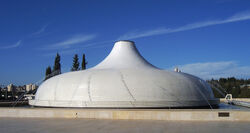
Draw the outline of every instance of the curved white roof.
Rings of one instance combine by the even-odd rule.
[[[154,66],[145,60],[139,53],[135,46],[134,42],[130,41],[117,41],[115,44],[111,52],[101,63],[94,67],[86,70],[66,73],[50,78],[40,85],[38,89],[34,100],[29,104],[37,106],[68,107],[119,107],[117,108],[126,107],[171,107],[182,107],[201,106],[205,106],[217,104],[217,100],[215,99],[211,88],[206,82],[194,76],[184,73],[162,70]]]

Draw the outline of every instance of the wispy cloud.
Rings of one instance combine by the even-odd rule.
[[[225,19],[219,20],[213,20],[201,22],[193,23],[189,24],[176,28],[164,28],[166,27],[160,28],[144,31],[135,31],[127,33],[119,37],[118,40],[129,39],[134,39],[139,38],[152,36],[157,35],[172,33],[177,32],[185,31],[199,28],[206,27],[214,25],[229,23],[240,21],[249,20],[250,18],[250,11],[248,11],[244,12],[238,13],[229,17]]]
[[[113,45],[113,43],[116,41],[107,40],[109,41],[102,41],[90,43],[85,45],[81,46],[81,48],[99,48],[108,46]]]
[[[80,51],[78,50],[80,49],[69,49],[65,50],[60,50],[55,52],[51,52],[42,54],[42,56],[47,57],[56,56],[56,53],[59,53],[61,55],[70,55],[75,54]]]
[[[84,49],[89,49],[87,50],[94,49],[103,48],[105,47],[112,46],[114,41],[99,41],[101,42],[88,43],[90,44],[83,45],[73,49],[63,49],[52,52],[50,52],[42,54],[42,56],[48,57],[55,56],[57,52],[61,55],[70,55],[75,54]]]
[[[52,49],[64,49],[69,48],[74,45],[77,44],[86,42],[95,38],[97,36],[95,35],[85,35],[77,34],[79,35],[75,35],[67,39],[60,42],[59,42],[52,44],[45,46],[47,47],[41,48],[43,49],[47,49],[45,50]]]
[[[8,49],[15,48],[19,46],[20,46],[22,41],[20,39],[19,41],[12,45],[11,45],[0,47],[0,49]]]
[[[204,79],[209,79],[213,78],[217,79],[223,77],[231,77],[233,76],[239,78],[250,78],[250,66],[240,66],[237,62],[233,61],[222,61],[220,62],[213,62],[197,63],[181,65],[178,66],[179,69],[183,72],[195,75]]]
[[[34,36],[32,35],[38,35],[44,32],[48,26],[48,23],[46,26],[45,24],[42,28],[35,32],[30,35]]]

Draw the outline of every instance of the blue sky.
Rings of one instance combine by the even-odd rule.
[[[88,63],[88,68],[96,65],[106,57],[112,48],[113,44],[116,40],[134,40],[141,53],[148,61],[158,67],[171,70],[175,67],[179,67],[184,72],[193,74],[205,79],[234,76],[240,78],[250,78],[250,0],[174,0],[170,1],[166,0],[122,0],[92,1],[77,0],[71,1],[67,0],[0,0],[0,9],[0,84],[10,84],[8,83],[21,84],[34,83],[43,80],[46,66],[53,66],[54,58],[58,51],[61,56],[62,71],[67,72],[71,69],[73,55],[78,53],[80,57],[85,52]]]

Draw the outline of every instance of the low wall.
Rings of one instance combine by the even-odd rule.
[[[233,100],[239,101],[250,102],[250,98],[233,98]],[[220,98],[220,102],[225,102],[226,101],[225,98]]]
[[[239,101],[250,102],[250,98],[233,98],[233,100]]]
[[[250,121],[250,111],[245,110],[239,111],[241,110],[217,110],[203,109],[199,110],[185,109],[173,109],[169,110],[165,109],[79,109],[57,108],[0,108],[0,117],[19,117],[23,118],[25,117],[48,118],[80,118],[103,119],[128,119],[133,120],[137,119],[144,120],[171,120],[194,121]]]

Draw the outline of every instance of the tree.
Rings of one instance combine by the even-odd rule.
[[[52,75],[53,76],[61,74],[61,67],[60,60],[60,56],[57,52],[57,54],[55,58],[53,70]]]
[[[82,70],[85,70],[86,68],[87,63],[85,58],[85,54],[83,54],[82,61]]]
[[[248,85],[247,81],[249,81],[249,79],[243,80],[245,79],[237,79],[234,77],[230,77],[228,78],[220,78],[220,79],[216,81],[219,85],[220,86],[222,87],[221,88],[225,88],[222,90],[226,90],[226,93],[231,94],[232,94],[233,98],[249,98],[250,96],[250,89],[246,86]],[[217,86],[212,86],[213,90],[214,90],[214,93],[215,97],[221,97],[217,91],[218,90],[214,88],[213,87],[216,87],[217,88]],[[213,80],[209,81],[210,82]],[[220,87],[218,88],[219,89]]]
[[[79,69],[79,59],[77,54],[75,54],[73,58],[73,64],[71,70],[72,71],[78,71]]]
[[[49,79],[52,75],[51,76],[52,72],[51,67],[49,65],[46,69],[45,78],[45,80]]]

